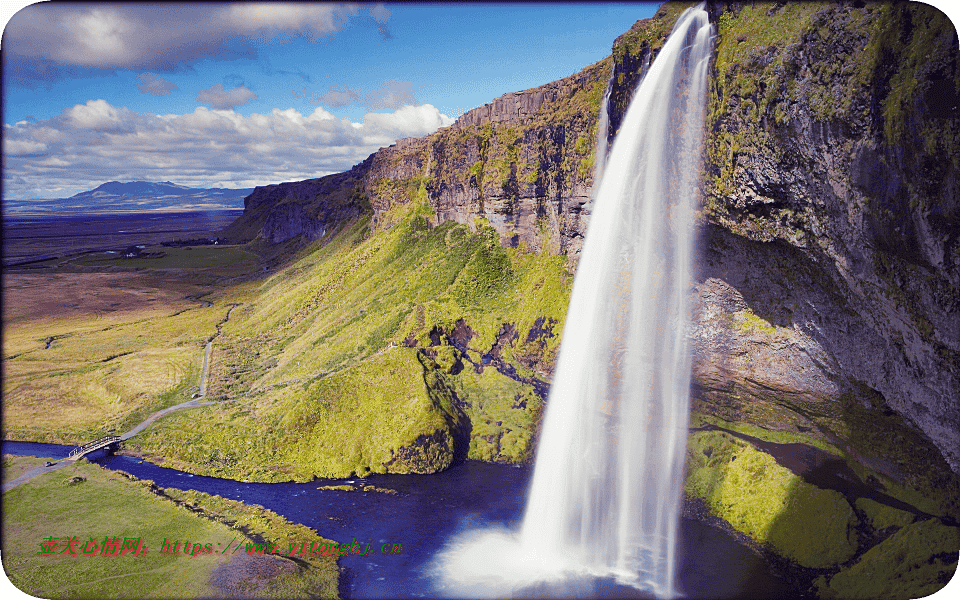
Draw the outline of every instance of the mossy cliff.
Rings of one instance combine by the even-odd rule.
[[[939,589],[956,569],[960,510],[960,282],[960,208],[957,191],[960,75],[956,29],[940,12],[919,3],[716,3],[709,8],[717,33],[713,86],[709,94],[701,258],[698,264],[694,399],[695,417],[773,443],[802,445],[784,449],[783,463],[754,453],[764,444],[710,430],[694,432],[690,445],[688,495],[704,500],[709,511],[794,566],[797,577],[827,597],[918,597]]]
[[[704,517],[716,518],[784,566],[805,589],[836,597],[918,596],[936,589],[956,570],[960,511],[960,234],[957,180],[960,82],[956,30],[940,13],[921,4],[710,3],[717,35],[708,113],[694,331],[693,429],[689,443],[687,496]],[[616,40],[611,56],[564,80],[496,99],[430,136],[401,140],[343,174],[256,191],[236,228],[239,239],[271,239],[269,223],[303,222],[292,203],[325,227],[303,228],[297,260],[271,276],[237,309],[215,344],[211,393],[227,402],[170,417],[142,435],[141,450],[192,470],[255,481],[373,472],[433,472],[465,457],[515,463],[531,457],[588,217],[598,135],[612,140],[638,82],[686,5],[669,3]],[[610,82],[608,130],[597,132],[599,107]]]

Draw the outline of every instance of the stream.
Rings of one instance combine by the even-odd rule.
[[[469,461],[434,475],[376,475],[365,478],[316,480],[308,483],[248,483],[190,474],[121,455],[110,455],[99,451],[87,457],[101,466],[153,481],[160,487],[199,491],[262,506],[317,531],[321,536],[340,542],[370,545],[375,551],[368,556],[350,555],[340,558],[341,573],[340,592],[343,599],[449,597],[455,590],[436,590],[429,574],[431,562],[457,534],[482,527],[515,527],[522,516],[532,466],[511,466]],[[683,518],[679,540],[679,588],[686,598],[763,598],[796,596],[796,592],[762,560],[727,533],[695,520]],[[2,453],[64,459],[74,447],[62,445],[4,441]],[[604,597],[648,598],[639,591],[600,579],[590,583],[589,589],[577,588],[582,593]],[[397,494],[358,491],[320,490],[321,485],[363,484],[395,490]],[[383,544],[402,545],[402,553],[380,554]]]

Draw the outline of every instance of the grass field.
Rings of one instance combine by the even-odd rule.
[[[213,284],[222,278],[222,268],[242,272],[257,271],[252,255],[236,248],[207,246],[195,248],[171,248],[170,262],[179,256],[198,257],[191,272],[180,264],[179,270],[78,273],[59,271],[44,273],[13,272],[4,274],[3,357],[4,439],[70,443],[81,443],[102,435],[122,433],[155,411],[188,399],[198,390],[205,342],[216,334],[218,324],[225,318],[229,303],[246,289],[241,284],[224,292]],[[210,267],[210,256],[218,257]]]
[[[222,267],[230,267],[240,270],[248,268],[257,261],[257,257],[239,247],[213,245],[188,247],[168,247],[157,245],[144,248],[143,253],[163,253],[161,257],[124,258],[116,254],[109,255],[104,253],[88,254],[71,261],[78,265],[104,268],[113,267],[155,269],[206,269]]]
[[[245,555],[245,543],[250,540],[273,542],[286,549],[292,541],[327,542],[306,526],[294,525],[268,510],[201,493],[159,489],[148,483],[84,462],[41,476],[4,494],[3,566],[12,583],[25,592],[42,598],[186,598],[235,596],[242,591],[252,597],[278,598],[301,597],[337,598],[338,573],[335,558],[324,556],[304,556],[299,564],[283,558]],[[50,538],[79,538],[78,555],[91,537],[99,545],[106,537],[141,538],[149,551],[139,556],[73,556],[67,552],[50,555],[40,555],[43,540]],[[190,556],[161,555],[163,539],[210,545],[211,552]],[[43,459],[4,456],[5,472]]]
[[[42,465],[48,460],[44,458],[25,456],[19,456],[3,455],[2,461],[2,481],[5,482],[15,479],[24,473]]]
[[[479,355],[497,344],[506,323],[515,328],[517,338],[501,346],[502,356],[524,376],[547,377],[535,369],[551,363],[559,342],[559,334],[531,342],[528,333],[543,321],[562,326],[571,284],[563,258],[501,247],[496,233],[487,226],[469,227],[450,222],[430,229],[424,216],[427,206],[411,203],[386,216],[394,226],[369,237],[369,219],[359,219],[325,244],[315,243],[279,272],[251,286],[243,304],[235,310],[215,343],[207,395],[232,401],[168,417],[132,441],[130,447],[188,471],[252,481],[270,481],[379,472],[431,472],[449,465],[450,442],[470,458],[500,462],[522,462],[532,455],[533,432],[542,404],[530,388],[499,374],[494,367],[476,373],[454,348],[431,338],[448,336],[460,321],[474,333],[468,347]],[[422,450],[412,463],[394,458]],[[436,360],[412,346],[429,349]]]

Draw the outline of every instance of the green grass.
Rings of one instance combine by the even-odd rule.
[[[562,258],[501,248],[496,233],[486,226],[474,231],[450,221],[432,229],[426,221],[427,205],[411,203],[394,206],[379,222],[393,225],[368,238],[366,218],[342,230],[329,243],[312,245],[292,264],[260,284],[231,315],[215,345],[208,392],[212,397],[233,398],[230,403],[169,416],[133,441],[144,453],[164,456],[169,463],[188,470],[250,480],[296,479],[370,472],[431,472],[448,466],[454,449],[453,438],[466,429],[465,416],[473,424],[469,455],[507,462],[519,462],[531,455],[532,433],[541,403],[527,388],[489,369],[481,376],[470,373],[436,375],[433,365],[422,365],[410,345],[429,347],[433,330],[449,333],[461,319],[475,332],[468,344],[475,360],[493,346],[506,322],[517,328],[517,338],[503,348],[503,356],[525,376],[543,377],[554,361],[560,335],[528,339],[527,333],[539,321],[552,323],[558,335],[565,315],[570,283]],[[459,409],[455,394],[472,407]]]
[[[374,472],[422,473],[440,470],[451,464],[453,436],[448,419],[456,420],[452,406],[437,403],[424,383],[423,371],[413,349],[396,348],[330,377],[281,387],[239,400],[172,415],[127,443],[131,449],[164,457],[164,465],[202,473],[251,481],[309,480],[316,475],[344,476]],[[425,445],[421,437],[439,436]]]
[[[6,439],[73,443],[102,435],[119,433],[134,425],[151,412],[187,399],[198,389],[204,342],[216,332],[216,325],[223,317],[226,310],[218,306],[210,308],[193,308],[166,314],[151,311],[142,318],[135,318],[136,310],[118,323],[104,322],[94,316],[79,316],[68,322],[41,323],[13,324],[6,328],[12,345],[22,351],[5,362],[5,375],[3,383]],[[54,341],[45,349],[46,340],[52,337]]]
[[[690,496],[703,499],[714,513],[736,529],[782,556],[804,567],[823,568],[839,564],[853,556],[857,548],[857,540],[850,533],[857,522],[854,512],[841,494],[805,483],[801,478],[775,462],[771,456],[755,449],[749,444],[722,432],[692,432],[688,443],[686,493]]]
[[[945,526],[932,518],[922,522],[905,526],[890,537],[868,551],[852,566],[830,578],[827,585],[826,577],[818,581],[818,594],[824,598],[864,599],[885,598],[921,598],[939,591],[955,575],[960,551],[960,528]]]
[[[291,524],[266,510],[199,493],[157,490],[150,482],[142,482],[83,461],[58,471],[45,474],[4,494],[3,566],[12,583],[27,593],[46,598],[196,598],[222,595],[209,581],[213,571],[230,560],[232,555],[208,553],[192,557],[160,555],[164,538],[210,544],[213,550],[260,537],[282,544],[288,540],[319,539],[311,529]],[[325,597],[336,597],[337,565],[327,557],[313,557],[305,568],[294,569],[269,582],[265,597],[304,597],[309,593],[318,593]],[[43,539],[78,537],[83,545],[92,537],[99,544],[107,537],[142,538],[149,551],[141,556],[126,555],[113,558],[39,554]],[[163,496],[164,492],[176,498],[180,505]],[[232,528],[222,521],[236,522]]]
[[[170,247],[155,245],[142,250],[146,253],[164,253],[163,257],[124,258],[113,255],[86,255],[74,261],[78,265],[98,267],[109,267],[113,266],[131,268],[176,269],[201,269],[231,266],[246,266],[256,261],[256,256],[238,246],[228,246],[210,245],[190,247]]]
[[[908,512],[887,506],[866,498],[858,498],[855,503],[857,507],[864,512],[873,527],[878,530],[883,530],[889,527],[894,527],[901,528],[911,523],[914,519],[914,515]]]
[[[5,482],[12,480],[36,467],[43,465],[49,459],[27,456],[21,456],[3,455],[2,460],[2,481]]]

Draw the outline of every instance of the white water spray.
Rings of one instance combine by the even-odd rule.
[[[574,285],[555,376],[551,387],[528,504],[519,536],[510,532],[476,532],[443,555],[441,569],[448,590],[482,594],[544,589],[545,582],[607,576],[662,597],[676,596],[674,559],[688,421],[690,370],[687,336],[694,230],[708,64],[713,36],[706,12],[699,7],[685,11],[634,95],[605,164]]]

